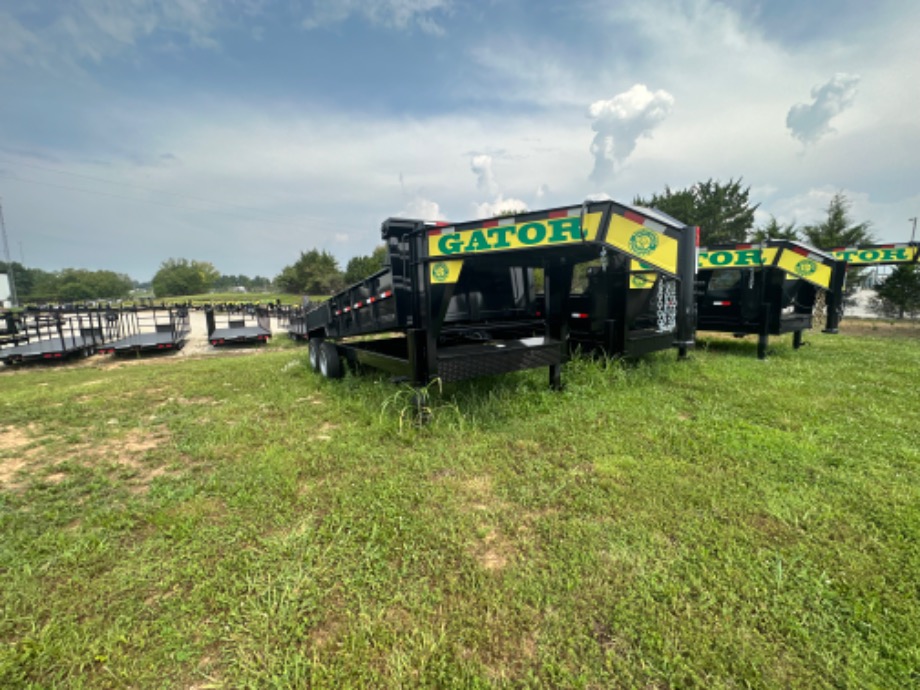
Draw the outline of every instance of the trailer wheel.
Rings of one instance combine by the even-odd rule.
[[[319,371],[325,378],[334,379],[338,379],[343,376],[342,361],[334,344],[323,341],[319,345]]]
[[[321,339],[313,338],[308,339],[308,355],[310,367],[314,371],[319,371],[319,351],[323,342]]]

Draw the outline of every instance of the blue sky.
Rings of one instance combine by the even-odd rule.
[[[393,214],[460,221],[491,215],[504,208],[541,208],[576,203],[595,193],[626,201],[706,179],[743,179],[761,206],[757,218],[804,224],[820,220],[833,193],[845,192],[855,221],[870,221],[879,240],[905,240],[910,234],[909,218],[920,215],[920,68],[914,32],[920,21],[920,4],[908,0],[800,2],[780,0],[650,0],[642,3],[436,0],[22,0],[0,4],[0,194],[13,259],[52,271],[69,266],[115,270],[145,281],[171,256],[210,261],[222,272],[274,276],[303,250],[326,249],[341,261],[374,250],[382,221]]]

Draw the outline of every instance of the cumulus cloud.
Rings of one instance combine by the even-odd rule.
[[[838,73],[825,84],[814,87],[811,92],[812,102],[795,104],[789,111],[786,120],[786,126],[794,137],[806,145],[815,143],[825,135],[834,131],[829,122],[853,104],[860,79],[858,75]]]
[[[485,202],[475,205],[475,218],[489,218],[501,214],[524,211],[529,210],[527,205],[523,200],[512,198],[504,198],[500,193],[497,198],[491,202]]]
[[[443,35],[444,30],[435,17],[449,11],[451,7],[451,0],[313,0],[310,12],[302,24],[307,30],[338,23],[344,21],[354,14],[371,23],[398,29],[407,29],[414,25],[424,32],[435,35]]]
[[[417,219],[424,220],[446,220],[446,215],[442,212],[438,203],[420,196],[417,196],[405,204],[403,210],[395,214],[396,217]]]
[[[621,164],[632,154],[640,137],[650,137],[652,132],[670,113],[674,103],[674,96],[663,90],[652,92],[643,84],[638,84],[608,100],[598,100],[591,104],[587,115],[592,119],[592,128],[596,133],[590,149],[595,161],[594,168],[590,176],[592,181],[599,184],[609,180],[613,173],[616,165]]]
[[[488,196],[492,196],[498,193],[498,186],[492,168],[492,157],[488,155],[482,154],[480,155],[474,155],[471,160],[471,169],[477,177],[477,188]]]

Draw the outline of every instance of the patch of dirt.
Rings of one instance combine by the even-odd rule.
[[[24,470],[50,484],[59,484],[69,476],[63,465],[74,463],[89,468],[102,461],[129,469],[133,475],[128,482],[132,493],[142,493],[147,491],[151,482],[157,477],[167,474],[166,466],[153,466],[145,460],[146,456],[169,441],[169,435],[164,426],[131,430],[126,435],[115,437],[99,443],[77,443],[58,448],[52,436],[39,436],[31,425],[25,429],[8,429],[0,432],[0,454],[11,457],[0,457],[0,486],[13,490],[22,489],[23,483],[16,480],[17,474]],[[54,447],[43,444],[49,440]]]
[[[316,434],[310,437],[310,440],[327,441],[331,440],[332,436],[328,433],[337,428],[340,425],[333,424],[325,421],[318,429]]]
[[[505,568],[509,561],[514,555],[515,550],[511,542],[499,533],[497,529],[493,528],[479,541],[474,550],[474,554],[481,567],[489,571],[499,571]]]
[[[35,449],[25,449],[35,441],[35,430],[34,425],[30,425],[24,429],[17,427],[10,427],[0,430],[0,471],[0,487],[16,488],[19,484],[16,480],[18,473],[29,465],[29,459]]]
[[[920,321],[901,320],[865,319],[844,319],[840,326],[840,333],[847,335],[852,335],[899,338],[920,338]]]
[[[17,450],[22,447],[29,444],[32,440],[25,430],[15,427],[10,427],[0,431],[0,452],[11,451]]]

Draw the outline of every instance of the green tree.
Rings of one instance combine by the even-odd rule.
[[[345,268],[344,279],[345,284],[353,284],[363,279],[381,269],[386,265],[387,257],[387,250],[385,245],[379,245],[370,256],[358,256],[351,258]]]
[[[285,267],[277,277],[275,281],[279,288],[285,292],[312,295],[329,295],[344,286],[343,276],[338,266],[337,260],[325,250],[321,251],[314,249],[307,252],[301,252],[300,257],[294,264]]]
[[[151,281],[155,296],[159,298],[166,297],[199,294],[207,292],[221,275],[210,262],[192,261],[183,258],[179,259],[170,258],[163,262]]]
[[[761,227],[754,229],[749,238],[751,242],[762,242],[768,239],[799,240],[799,235],[794,222],[783,225],[779,224],[775,217],[771,215],[770,220]]]
[[[802,229],[802,233],[811,245],[819,249],[828,250],[871,243],[874,241],[869,222],[853,223],[849,213],[851,204],[842,192],[837,192],[828,204],[826,220],[818,224],[806,226]]]
[[[916,264],[905,264],[896,266],[894,270],[876,290],[880,303],[880,311],[887,315],[895,315],[902,320],[907,314],[913,315],[920,312],[920,270]]]
[[[701,244],[706,245],[745,240],[752,228],[754,221],[754,213],[760,204],[750,205],[750,187],[742,187],[742,178],[736,181],[731,178],[726,185],[711,179],[696,184],[686,189],[674,191],[667,186],[663,194],[655,194],[647,200],[637,196],[633,201],[637,205],[657,209],[686,224],[700,227]]]

